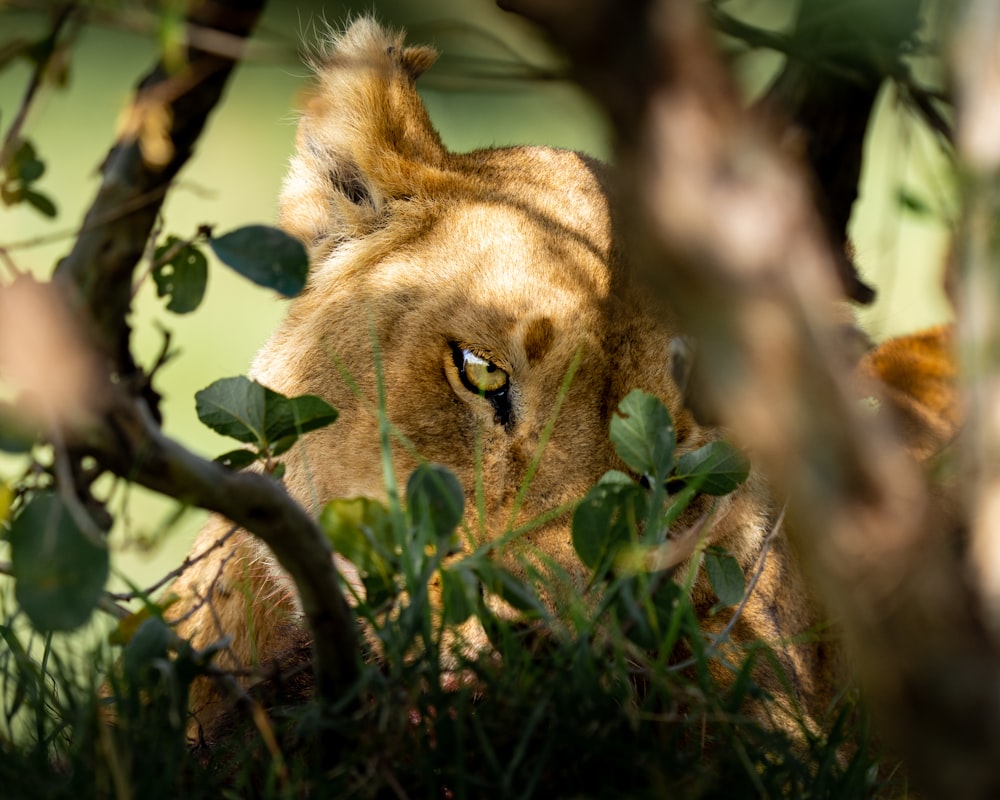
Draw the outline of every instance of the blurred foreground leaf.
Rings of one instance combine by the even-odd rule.
[[[9,533],[16,599],[36,629],[46,631],[66,631],[75,629],[88,621],[103,591],[109,572],[109,553],[104,542],[96,542],[80,529],[61,498],[53,492],[43,492],[33,496],[13,520]]]
[[[704,564],[709,580],[716,595],[721,603],[726,606],[734,606],[738,604],[743,596],[745,586],[744,575],[736,559],[726,551],[716,548],[710,548],[705,551]]]
[[[444,466],[437,464],[421,464],[412,473],[407,483],[406,497],[412,520],[417,525],[428,524],[436,537],[443,539],[452,535],[462,518],[464,505],[464,495],[462,487],[453,473]]]

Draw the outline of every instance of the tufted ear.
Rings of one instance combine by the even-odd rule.
[[[331,37],[325,51],[311,60],[316,77],[298,126],[297,147],[280,197],[280,226],[311,247],[325,242],[330,244],[364,235],[379,225],[392,199],[419,197],[423,188],[438,173],[447,154],[415,88],[415,79],[435,62],[438,53],[429,47],[403,47],[403,33],[387,30],[367,16],[354,21],[343,34]]]

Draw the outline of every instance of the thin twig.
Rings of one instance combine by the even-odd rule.
[[[140,591],[116,593],[108,593],[109,597],[118,602],[129,602],[140,597],[149,597],[190,568],[207,558],[215,551],[222,548],[239,529],[237,526],[230,526],[224,534],[216,539],[210,546],[195,556],[187,556],[177,569],[172,570],[154,583]]]
[[[56,13],[48,39],[51,44],[43,58],[37,60],[28,83],[24,96],[4,139],[3,144],[0,148],[0,166],[6,165],[19,141],[20,134],[31,106],[42,84],[46,72],[56,51],[56,43],[63,28],[76,8],[76,4],[68,3],[60,8]]]
[[[765,538],[762,544],[755,570],[740,602],[726,625],[715,637],[715,641],[709,649],[710,652],[718,649],[719,645],[728,638],[741,616],[749,599],[753,592],[764,570],[771,545],[783,526],[787,503],[779,514],[773,526]]]

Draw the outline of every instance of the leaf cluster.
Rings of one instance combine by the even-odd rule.
[[[188,241],[170,234],[155,248],[151,272],[159,297],[168,297],[166,309],[178,314],[187,314],[197,309],[203,300],[208,280],[208,261],[200,244],[206,243],[219,261],[255,284],[271,289],[286,297],[297,296],[305,286],[309,269],[308,255],[300,242],[279,229],[264,225],[248,225],[216,237],[209,226],[202,226],[197,235]]]
[[[278,467],[272,460],[286,453],[302,435],[330,424],[336,420],[338,413],[329,403],[314,395],[305,395],[289,398],[243,376],[237,376],[218,380],[196,394],[196,409],[200,420],[218,433],[250,445],[254,449],[236,449],[220,456],[215,460],[234,469],[243,468],[259,460],[264,461],[268,470],[274,475]]]
[[[45,174],[46,164],[38,155],[34,146],[29,139],[20,139],[15,146],[9,149],[9,154],[0,166],[2,173],[0,180],[0,200],[6,207],[26,203],[44,216],[54,218],[58,213],[56,205],[50,196],[37,188],[36,184]]]
[[[573,544],[583,563],[593,571],[596,579],[620,572],[649,570],[673,550],[681,552],[667,563],[674,567],[687,560],[684,544],[675,539],[696,534],[698,530],[676,531],[679,524],[695,497],[721,497],[734,491],[749,477],[750,463],[738,449],[723,441],[714,441],[678,456],[675,428],[667,408],[654,396],[636,389],[624,398],[611,422],[610,436],[620,458],[638,478],[619,471],[606,473],[581,501],[573,516]],[[713,546],[704,558],[709,579],[722,605],[735,605],[743,595],[743,573],[733,557]],[[691,523],[692,528],[703,528],[711,508]]]

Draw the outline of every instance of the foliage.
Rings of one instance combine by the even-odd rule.
[[[256,451],[240,449],[219,456],[217,460],[226,465],[238,469],[262,459],[272,472],[271,459],[283,454],[305,433],[321,428],[336,420],[338,412],[318,396],[306,395],[288,398],[242,375],[218,380],[196,394],[196,408],[200,420],[218,433],[254,446]]]
[[[583,593],[563,587],[574,598],[557,618],[541,600],[541,575],[516,576],[492,560],[489,545],[467,554],[453,554],[465,500],[457,480],[442,466],[425,464],[407,480],[407,507],[391,508],[372,500],[334,500],[322,511],[321,522],[339,552],[354,561],[367,591],[355,607],[380,657],[369,662],[355,691],[362,702],[320,714],[310,704],[272,707],[267,718],[247,717],[206,761],[185,742],[186,690],[195,676],[212,672],[211,652],[197,653],[174,637],[159,608],[147,598],[144,612],[119,626],[120,668],[112,670],[105,692],[115,700],[115,724],[104,722],[96,689],[102,674],[56,658],[48,636],[40,661],[33,656],[20,613],[8,609],[2,631],[9,648],[0,661],[7,723],[20,719],[28,734],[0,740],[4,765],[59,763],[56,772],[0,766],[8,797],[67,797],[128,787],[145,797],[298,796],[305,791],[340,797],[379,797],[403,787],[408,794],[515,797],[551,796],[865,796],[877,789],[877,774],[865,748],[865,721],[852,696],[831,712],[832,732],[828,740],[806,735],[805,744],[748,713],[764,697],[750,674],[765,652],[749,652],[742,663],[729,665],[703,633],[684,588],[661,573],[607,571]],[[654,495],[664,496],[661,517],[677,516],[697,485],[735,488],[746,475],[745,464],[733,478],[736,452],[721,444],[704,451],[728,457],[677,458],[666,443],[638,457],[638,437],[672,425],[665,408],[653,397],[632,393],[610,433],[623,459],[661,482],[644,486],[621,472],[605,476],[574,516],[574,539],[595,570],[612,562],[588,555],[588,548],[607,554],[612,540],[642,541]],[[269,429],[268,400],[287,412],[290,401],[239,380],[215,407],[229,410],[205,420],[264,450],[293,427],[293,415]],[[726,554],[709,552],[704,562],[720,600],[742,594],[742,574],[731,575]],[[492,653],[455,651],[451,630],[471,617],[488,633]],[[523,613],[516,620],[496,613],[484,600],[484,589],[498,593]],[[331,733],[347,745],[331,763],[316,759]],[[255,412],[234,414],[235,399],[258,398]],[[434,585],[441,588],[439,609],[429,602]],[[861,745],[852,757],[842,754],[846,743]],[[41,495],[40,509],[56,503],[51,495]],[[622,522],[606,526],[594,523],[609,517]]]
[[[16,147],[11,148],[7,161],[2,164],[3,178],[0,184],[0,198],[4,205],[15,205],[21,203],[27,203],[46,217],[54,217],[58,214],[56,206],[49,196],[35,189],[36,182],[43,177],[46,167],[44,162],[38,158],[33,144],[28,140],[20,140]]]
[[[102,595],[109,571],[108,547],[98,526],[80,509],[75,517],[68,504],[53,491],[44,491],[28,498],[11,521],[6,537],[10,546],[16,600],[35,628],[42,631],[72,630],[86,623]]]
[[[233,720],[233,735],[209,754],[186,740],[187,689],[198,676],[227,681],[211,659],[223,641],[201,652],[178,639],[164,617],[170,599],[158,602],[144,589],[129,593],[142,609],[120,620],[107,645],[82,645],[64,633],[84,628],[98,608],[116,608],[108,593],[107,509],[86,507],[58,479],[59,466],[36,432],[16,425],[8,404],[0,405],[0,449],[25,455],[29,466],[16,486],[0,485],[0,525],[10,553],[9,578],[0,581],[0,697],[5,725],[0,733],[0,777],[6,797],[140,796],[144,797],[439,796],[768,796],[861,797],[878,793],[882,780],[869,749],[866,718],[852,691],[830,712],[825,737],[806,730],[798,738],[763,721],[770,699],[754,681],[753,668],[774,662],[764,646],[736,654],[701,630],[689,595],[692,584],[703,573],[722,606],[737,607],[747,591],[747,579],[730,553],[694,542],[692,557],[656,567],[676,523],[738,488],[747,478],[750,465],[743,454],[722,440],[679,454],[673,422],[660,400],[636,390],[623,400],[608,432],[628,473],[608,472],[573,510],[573,545],[593,578],[582,590],[552,566],[544,576],[528,563],[518,575],[495,560],[494,543],[459,553],[465,499],[457,479],[441,465],[423,464],[407,479],[405,508],[397,500],[335,499],[321,511],[320,523],[335,550],[355,565],[365,592],[353,598],[371,651],[351,696],[333,710],[304,702],[262,706]],[[207,224],[189,238],[157,234],[145,272],[169,311],[185,315],[200,305],[211,270],[207,252],[245,278],[288,297],[303,291],[309,263],[302,245],[274,228],[253,224],[216,237]],[[196,395],[198,416],[208,427],[245,445],[216,459],[234,470],[257,464],[280,480],[280,458],[302,435],[334,423],[338,412],[316,396],[287,397],[243,376],[216,380]],[[57,214],[56,203],[37,187],[46,165],[29,140],[15,137],[5,149],[0,198],[5,205],[26,203],[45,216]],[[481,626],[493,648],[489,652],[455,649],[456,626]],[[496,595],[519,615],[501,615],[487,599]],[[567,599],[557,615],[543,600],[554,592]],[[504,536],[509,542],[541,523],[530,523]],[[918,200],[900,195],[905,207],[922,214]],[[674,575],[681,561],[697,568]]]

